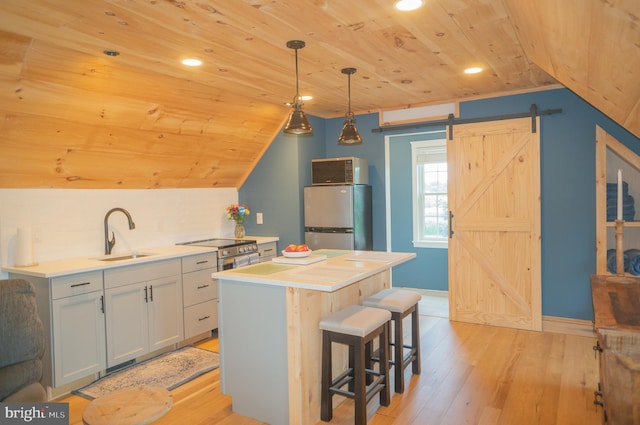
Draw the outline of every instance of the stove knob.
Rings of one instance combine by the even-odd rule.
[[[228,255],[228,251],[226,250],[222,250],[221,253],[222,251],[222,256],[226,256]]]

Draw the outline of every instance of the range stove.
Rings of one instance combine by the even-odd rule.
[[[218,266],[218,271],[241,267],[246,265],[258,263],[259,257],[257,243],[255,240],[243,239],[234,239],[215,238],[181,243],[178,245],[186,245],[208,247],[217,248]]]

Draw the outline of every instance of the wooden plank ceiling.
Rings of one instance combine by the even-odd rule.
[[[640,2],[633,0],[536,0],[426,0],[426,6],[409,14],[393,10],[393,0],[184,0],[1,0],[0,5],[0,187],[133,188],[239,187],[285,122],[295,90],[294,52],[284,45],[291,39],[303,39],[308,45],[299,52],[300,94],[314,97],[303,106],[308,114],[324,118],[342,116],[346,109],[346,77],[339,71],[345,66],[359,69],[351,78],[352,109],[357,113],[407,107],[563,84],[634,133],[640,136],[640,86],[637,82],[640,65]],[[198,57],[205,62],[200,68],[187,68],[179,62],[185,57]],[[461,71],[471,65],[486,68],[482,74],[467,76]],[[104,49],[118,50],[119,56],[105,56]]]

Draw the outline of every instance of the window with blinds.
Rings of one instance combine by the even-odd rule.
[[[415,247],[447,248],[448,238],[448,212],[446,139],[411,142],[412,162],[413,171],[412,175],[413,193],[413,242]]]

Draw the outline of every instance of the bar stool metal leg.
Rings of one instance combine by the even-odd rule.
[[[392,313],[392,320],[394,324],[394,334],[393,338],[394,356],[393,362],[395,367],[394,372],[395,372],[394,381],[394,389],[396,393],[403,393],[404,389],[404,374],[403,333],[403,321],[400,313]]]
[[[388,321],[385,325],[385,330],[380,337],[380,348],[379,353],[381,361],[380,364],[380,375],[384,375],[384,387],[381,392],[380,397],[380,404],[387,407],[390,403],[390,384],[389,373],[390,369],[389,354],[390,325]]]
[[[322,370],[323,372],[321,378],[321,419],[324,421],[330,421],[332,418],[333,407],[332,402],[332,396],[329,391],[332,378],[331,374],[332,368],[331,340],[328,332],[322,332]]]
[[[412,363],[412,374],[421,374],[421,360],[420,343],[419,322],[419,318],[418,309],[416,305],[412,312],[412,346],[415,351],[415,357]]]
[[[354,350],[355,363],[354,364],[354,389],[355,419],[355,424],[366,424],[367,420],[366,403],[366,373],[359,373],[365,371],[365,354],[364,343],[362,339],[355,345]]]

